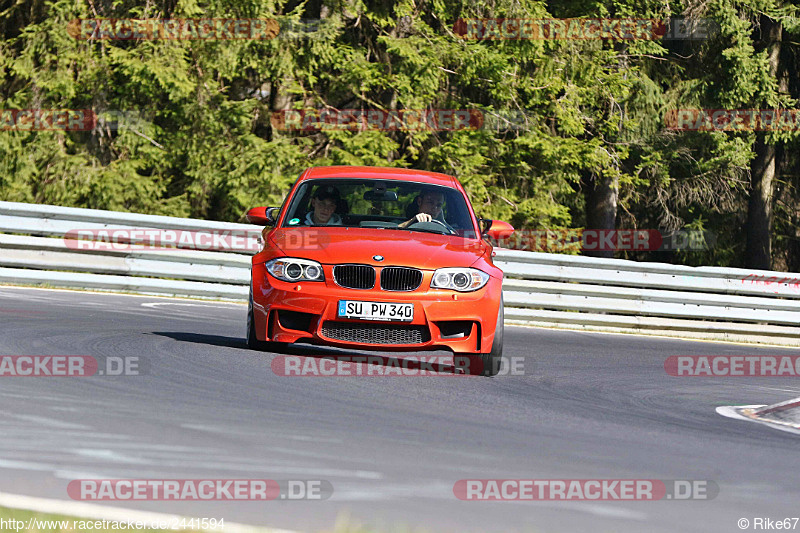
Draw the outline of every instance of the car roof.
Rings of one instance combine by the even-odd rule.
[[[412,181],[457,188],[456,181],[452,176],[439,173],[419,170],[385,167],[355,166],[323,166],[311,168],[301,177],[301,181],[322,178],[352,178],[375,179],[388,179]]]

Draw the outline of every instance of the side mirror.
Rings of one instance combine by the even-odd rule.
[[[246,213],[245,217],[248,222],[252,224],[267,226],[274,226],[277,220],[277,216],[280,208],[274,207],[256,207],[251,209]]]
[[[481,225],[481,230],[484,235],[495,241],[500,241],[504,239],[508,239],[515,231],[513,227],[508,223],[503,221],[487,219],[480,219],[479,221]]]

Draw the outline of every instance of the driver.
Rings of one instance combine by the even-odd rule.
[[[340,200],[340,194],[337,188],[331,185],[327,185],[318,188],[311,200],[312,211],[307,214],[305,220],[305,225],[342,225],[342,220],[340,216],[335,213]]]
[[[444,202],[444,193],[433,190],[427,190],[415,199],[417,206],[418,213],[410,219],[399,224],[398,227],[405,228],[414,223],[436,221],[442,223],[446,228],[453,229],[447,224],[442,215],[442,210]]]

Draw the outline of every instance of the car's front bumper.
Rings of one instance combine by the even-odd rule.
[[[450,349],[455,353],[485,353],[490,351],[495,331],[502,290],[502,280],[493,278],[482,288],[473,292],[462,293],[448,290],[430,289],[431,272],[424,272],[421,287],[414,291],[395,292],[376,289],[362,290],[342,288],[334,284],[330,266],[324,266],[326,281],[291,283],[280,281],[265,272],[263,265],[253,265],[253,305],[256,335],[261,340],[290,343],[304,341],[319,344],[360,349],[393,351],[408,350]],[[338,313],[339,300],[374,302],[399,302],[414,304],[413,321],[379,321],[339,318]]]

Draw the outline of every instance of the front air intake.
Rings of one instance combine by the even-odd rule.
[[[383,345],[387,344],[400,345],[410,345],[421,344],[430,340],[428,329],[424,326],[404,325],[384,325],[336,322],[328,321],[323,324],[320,333],[323,337],[335,340],[364,344]]]

